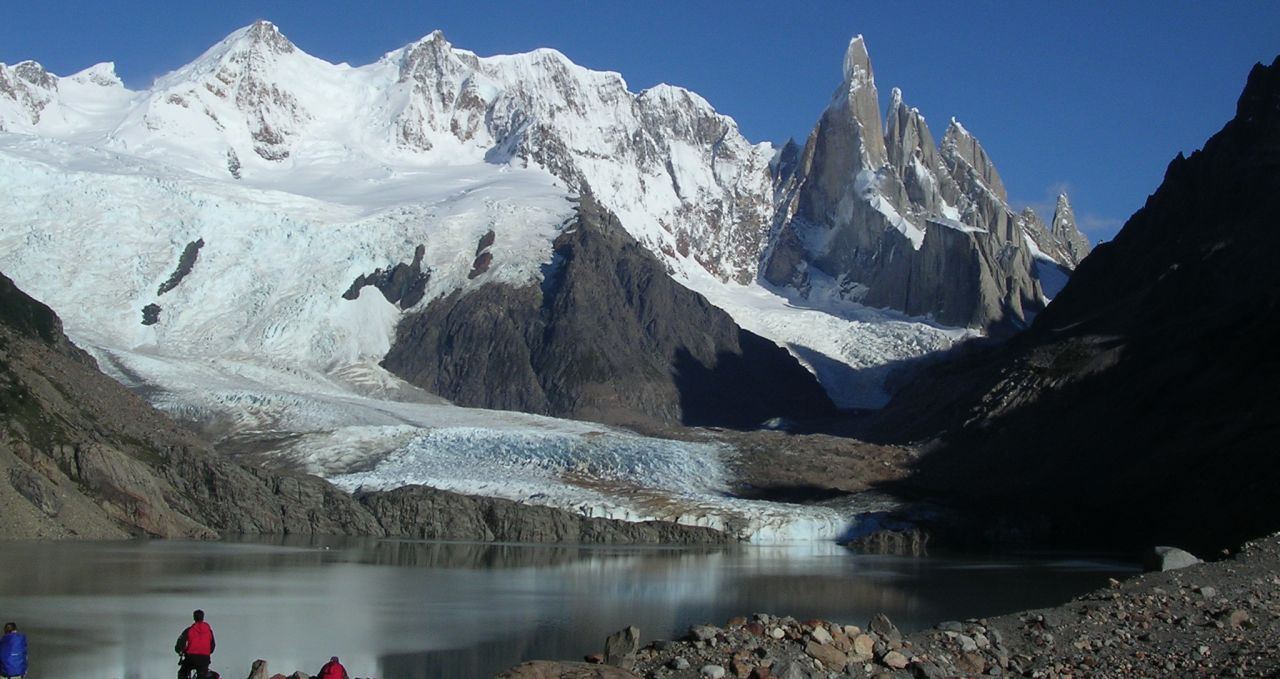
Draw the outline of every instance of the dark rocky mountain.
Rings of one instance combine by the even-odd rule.
[[[395,536],[447,539],[553,542],[728,542],[728,536],[715,530],[660,523],[635,523],[582,517],[554,508],[526,506],[506,500],[470,497],[416,486],[352,497],[317,477],[284,474],[237,464],[210,451],[205,443],[99,371],[93,359],[66,339],[56,313],[16,288],[10,279],[0,274],[0,485],[0,538],[115,538],[142,535],[173,538],[214,538],[221,533]]]
[[[1280,333],[1280,291],[1274,261],[1280,242],[1280,57],[1270,66],[1255,66],[1232,121],[1189,158],[1179,155],[1169,166],[1162,184],[1112,242],[1098,246],[1029,330],[1001,346],[970,347],[919,376],[898,395],[876,425],[882,436],[924,439],[941,433],[921,461],[910,490],[938,495],[997,517],[1014,528],[1034,527],[1039,536],[1095,542],[1148,540],[1204,549],[1224,547],[1276,529],[1280,514],[1280,457],[1276,456]]]
[[[490,284],[468,294],[456,293],[430,303],[423,311],[401,321],[384,366],[407,381],[466,406],[507,409],[612,423],[753,426],[773,417],[804,418],[830,414],[834,408],[813,376],[783,349],[738,327],[727,314],[673,280],[660,261],[625,231],[614,216],[588,195],[582,199],[575,222],[555,241],[553,259],[541,284],[518,288]]]

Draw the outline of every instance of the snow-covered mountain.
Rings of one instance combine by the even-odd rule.
[[[631,94],[620,75],[580,69],[554,50],[485,58],[451,47],[438,31],[361,68],[328,63],[305,54],[270,23],[260,21],[233,34],[141,93],[126,90],[107,63],[63,79],[30,62],[0,69],[0,122],[17,176],[10,192],[44,176],[48,199],[69,203],[41,216],[26,214],[20,201],[4,231],[39,230],[55,252],[62,232],[71,243],[92,242],[122,227],[101,195],[118,196],[123,175],[159,179],[135,182],[149,196],[119,209],[167,215],[168,224],[152,223],[143,251],[154,256],[127,290],[101,289],[103,295],[128,302],[130,311],[82,326],[127,342],[172,343],[178,335],[207,335],[181,329],[183,314],[198,314],[229,302],[182,305],[222,251],[224,266],[247,259],[269,260],[253,272],[218,277],[221,286],[237,279],[246,289],[220,292],[224,299],[261,300],[308,272],[314,294],[339,286],[346,292],[356,278],[409,261],[422,245],[431,283],[417,299],[423,305],[451,291],[497,281],[517,285],[536,280],[564,215],[536,217],[549,223],[539,231],[520,212],[530,184],[509,174],[528,165],[550,194],[568,195],[586,188],[682,283],[707,297],[747,329],[787,346],[817,373],[838,405],[875,406],[886,398],[880,386],[886,363],[944,347],[966,334],[853,304],[836,296],[775,294],[753,283],[773,214],[772,147],[747,143],[734,124],[693,93],[666,85]],[[286,228],[270,236],[256,232],[238,246],[215,237],[192,210],[240,225],[347,223],[311,237],[306,255]],[[519,223],[519,228],[499,229],[489,255],[498,257],[489,274],[471,279],[471,248],[498,220]],[[172,275],[186,245],[205,239],[191,283],[164,295],[150,294]],[[49,282],[24,280],[21,270],[56,271],[27,244],[14,244],[9,256],[23,260],[9,267],[22,285],[40,294]],[[271,309],[277,324],[307,333],[315,323],[316,307]],[[486,205],[514,182],[521,185],[492,219],[472,210],[476,197]],[[471,228],[425,228],[444,210],[477,218]],[[235,323],[220,332],[248,347],[257,333]],[[142,328],[128,318],[153,303],[154,323]],[[80,187],[103,181],[80,196],[58,174],[72,169]],[[134,258],[128,246],[114,241],[101,247]],[[214,202],[192,203],[192,193],[218,195]],[[262,302],[240,313],[260,317],[267,307]],[[353,356],[314,358],[339,366]],[[253,253],[224,251],[256,241]],[[278,236],[281,253],[265,256]],[[482,185],[494,189],[474,195],[467,188]],[[390,316],[361,330],[395,323]],[[74,333],[76,310],[66,310]]]
[[[0,67],[0,269],[60,314],[71,337],[100,359],[104,369],[170,413],[201,423],[217,436],[280,433],[327,440],[348,453],[335,463],[295,448],[288,454],[329,475],[368,469],[393,458],[402,470],[450,437],[407,435],[403,432],[464,425],[477,451],[526,428],[600,440],[602,428],[490,413],[466,415],[401,380],[381,366],[406,319],[497,285],[538,294],[561,268],[555,243],[574,231],[578,194],[588,192],[661,267],[640,267],[625,304],[642,309],[651,278],[665,273],[724,311],[739,327],[779,343],[815,374],[837,406],[877,407],[885,402],[884,379],[893,363],[947,347],[984,325],[984,316],[954,318],[935,306],[905,304],[847,270],[832,247],[818,247],[822,230],[843,234],[852,225],[814,220],[814,195],[832,196],[842,211],[873,217],[857,237],[888,251],[899,237],[948,263],[956,250],[1025,269],[1023,291],[1039,300],[1034,259],[1069,268],[1052,232],[1027,240],[1004,234],[990,244],[974,235],[1010,215],[998,177],[979,146],[955,124],[937,151],[922,120],[896,98],[884,136],[865,50],[846,65],[845,97],[823,116],[830,143],[811,140],[804,150],[748,143],[735,124],[694,93],[667,85],[631,93],[620,75],[580,68],[552,49],[490,58],[452,47],[438,31],[364,66],[336,65],[306,54],[268,22],[241,29],[143,91],[128,91],[107,63],[61,78],[32,62]],[[716,320],[720,340],[686,353],[713,362],[735,343],[732,328]],[[960,291],[986,290],[986,268],[948,268]],[[957,328],[905,315],[892,308],[946,320]],[[801,276],[773,275],[785,261]],[[670,364],[645,367],[669,380]],[[650,479],[655,488],[679,486],[666,477]],[[479,323],[487,307],[470,304]],[[462,375],[445,362],[432,369]]]
[[[573,192],[589,187],[649,249],[663,254],[674,272],[699,267],[724,280],[751,283],[771,216],[770,146],[748,144],[732,121],[691,91],[664,85],[631,94],[620,74],[582,69],[554,50],[485,58],[452,47],[438,31],[360,68],[331,64],[304,53],[269,22],[259,22],[234,33],[185,66],[161,78],[147,92],[127,93],[106,63],[62,80],[30,61],[0,70],[0,129],[90,141],[133,156],[156,159],[208,177],[234,177],[254,186],[297,186],[299,172],[333,181],[400,162],[461,163],[526,160],[551,171]]]

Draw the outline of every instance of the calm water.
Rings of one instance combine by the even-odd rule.
[[[393,679],[487,677],[523,660],[537,658],[577,659],[600,650],[606,635],[633,623],[646,639],[679,636],[691,623],[723,623],[731,616],[761,611],[864,625],[871,615],[882,610],[906,630],[948,619],[978,617],[1056,603],[1105,583],[1106,577],[1128,571],[1126,564],[1095,560],[933,557],[905,558],[855,555],[831,544],[790,547],[736,547],[727,550],[503,545],[382,540],[337,540],[305,545],[222,542],[0,543],[0,619],[17,621],[30,638],[31,679],[148,679],[175,676],[177,661],[171,647],[195,608],[204,608],[219,642],[212,667],[229,679],[246,676],[254,658],[267,658],[271,672],[316,671],[330,655],[340,655],[353,676]]]

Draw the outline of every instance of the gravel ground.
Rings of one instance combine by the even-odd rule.
[[[941,622],[934,628],[904,635],[883,615],[860,627],[762,614],[735,618],[722,626],[695,626],[684,640],[659,642],[635,650],[638,631],[622,631],[607,643],[608,652],[593,660],[617,663],[631,672],[585,663],[543,663],[515,668],[501,677],[640,677],[658,679],[748,678],[817,679],[848,677],[934,678],[963,676],[1082,677],[1280,676],[1280,534],[1250,542],[1228,559],[1138,576],[1080,597],[1061,606],[986,619]]]

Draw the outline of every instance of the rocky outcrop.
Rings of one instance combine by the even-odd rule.
[[[175,270],[166,281],[161,284],[157,290],[157,296],[161,296],[177,287],[192,270],[197,260],[200,249],[205,245],[204,240],[200,238],[187,244],[181,254]]]
[[[1280,428],[1270,416],[1280,405],[1273,385],[1280,375],[1275,357],[1280,331],[1270,318],[1280,306],[1280,288],[1275,284],[1273,254],[1280,250],[1280,231],[1274,229],[1280,198],[1280,62],[1254,68],[1233,119],[1198,152],[1172,161],[1162,184],[1114,239],[1093,251],[1031,328],[1005,345],[969,349],[920,376],[898,394],[880,422],[882,435],[921,439],[942,434],[920,463],[914,486],[968,506],[1041,524],[1040,539],[1178,544],[1208,553],[1274,529],[1280,506],[1270,489],[1280,482],[1280,462],[1273,450]]]
[[[639,524],[581,517],[559,509],[526,506],[503,500],[467,497],[419,486],[353,497],[317,477],[284,474],[240,465],[211,452],[205,443],[97,370],[95,361],[65,338],[59,318],[46,306],[28,297],[0,274],[0,459],[0,538],[115,538],[139,535],[174,538],[211,538],[223,534],[313,534],[417,537],[422,538],[607,543],[725,543],[729,537],[715,530],[658,523]]]
[[[358,276],[343,295],[343,299],[352,300],[358,299],[361,290],[368,285],[378,289],[387,301],[405,310],[414,306],[423,299],[431,274],[430,269],[423,269],[422,262],[425,252],[425,245],[419,245],[415,250],[412,263],[399,262],[387,269],[377,268],[371,273]]]
[[[669,277],[661,263],[623,230],[616,218],[589,196],[583,198],[576,221],[555,241],[553,257],[541,285],[518,288],[490,284],[468,294],[457,293],[433,302],[398,326],[395,343],[382,365],[409,382],[467,406],[507,409],[615,423],[644,422],[751,427],[773,417],[806,418],[831,412],[832,406],[811,374],[783,349],[740,329],[726,314]]]
[[[1032,236],[1024,235],[1026,224],[1015,217],[998,171],[978,140],[953,119],[938,147],[920,111],[907,107],[899,90],[893,90],[885,124],[881,125],[879,101],[864,41],[859,36],[850,43],[845,60],[845,78],[808,141],[796,166],[778,164],[790,174],[777,176],[780,199],[773,245],[763,258],[762,276],[773,284],[790,286],[807,295],[813,286],[833,287],[842,296],[874,306],[899,309],[913,315],[930,316],[946,324],[983,328],[1023,326],[1042,308],[1044,296],[1034,259],[1038,252],[1026,243],[1026,237],[1053,243],[1075,231],[1064,216],[1060,233],[1041,228]]]
[[[57,78],[48,72],[38,63],[31,61],[23,61],[10,67],[0,62],[0,103],[5,103],[10,105],[0,110],[0,131],[8,131],[38,124],[41,119],[41,114],[53,96],[51,90],[56,91]]]

